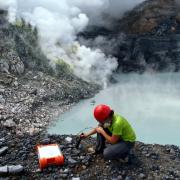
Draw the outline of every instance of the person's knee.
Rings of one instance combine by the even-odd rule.
[[[114,157],[112,157],[112,153],[109,148],[105,148],[103,153],[104,159],[109,160],[110,160]]]

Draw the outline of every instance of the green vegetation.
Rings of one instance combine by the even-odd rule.
[[[71,66],[65,62],[64,61],[63,59],[59,59],[55,61],[56,65],[56,75],[57,77],[61,77],[65,75],[71,75],[73,72],[73,70]]]
[[[12,32],[15,43],[15,48],[19,56],[23,62],[26,68],[28,68],[32,70],[37,70],[53,75],[54,73],[53,69],[52,68],[49,64],[49,61],[42,51],[38,43],[38,31],[36,27],[35,28],[30,25],[32,24],[26,23],[22,18],[21,20],[17,20],[15,24],[13,26],[11,23],[10,27],[10,31]]]

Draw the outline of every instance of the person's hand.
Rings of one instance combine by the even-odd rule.
[[[80,138],[84,139],[82,138],[87,138],[89,136],[87,134],[83,133],[80,135]]]
[[[96,131],[97,133],[101,133],[101,135],[104,131],[103,128],[98,126],[97,128],[96,126]]]

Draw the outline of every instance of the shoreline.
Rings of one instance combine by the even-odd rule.
[[[57,95],[56,92],[63,92],[57,90],[57,86],[60,86],[59,82],[43,75],[39,76],[39,72],[36,77],[25,81],[21,78],[16,80],[18,85],[4,86],[4,91],[1,84],[0,91],[6,103],[0,107],[1,120],[0,133],[0,151],[5,147],[4,152],[0,156],[0,178],[7,179],[74,179],[116,179],[120,180],[123,179],[127,180],[134,179],[180,179],[180,147],[173,145],[145,144],[141,142],[136,142],[132,164],[104,160],[103,155],[94,155],[91,148],[94,147],[96,142],[95,138],[89,138],[81,143],[80,148],[76,149],[75,147],[77,136],[73,135],[51,135],[47,134],[46,128],[49,124],[53,124],[55,118],[68,109],[82,98],[78,97],[73,101],[67,101],[66,95],[64,99],[55,101]],[[50,166],[42,171],[39,170],[38,157],[35,146],[38,144],[50,144],[53,143],[57,143],[59,144],[65,158],[65,164],[62,166]],[[2,167],[17,165],[24,167],[21,172],[11,173],[6,172],[2,173]],[[92,88],[90,97],[98,91]],[[73,96],[72,91],[70,91],[68,97]],[[50,86],[51,91],[49,92],[46,85]],[[67,137],[73,140],[69,142],[66,139]],[[41,87],[37,87],[37,80]],[[57,82],[55,88],[52,88],[52,83],[54,86]],[[63,84],[66,91],[67,91],[65,83]],[[51,93],[52,91],[56,94],[55,96]],[[89,97],[87,93],[85,97]],[[17,112],[19,106],[20,111]]]

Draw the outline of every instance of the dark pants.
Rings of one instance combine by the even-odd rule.
[[[112,145],[109,145],[109,146],[105,148],[105,140],[104,136],[99,133],[97,133],[97,138],[96,153],[103,153],[104,158],[108,160],[110,160],[124,158],[128,155],[130,151],[133,147],[134,146],[134,142],[128,142],[121,140],[117,143]],[[109,131],[108,129],[104,129],[108,135],[112,135]]]

